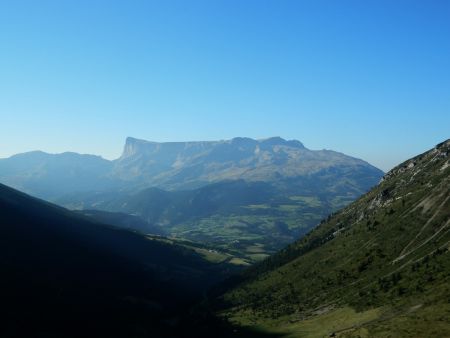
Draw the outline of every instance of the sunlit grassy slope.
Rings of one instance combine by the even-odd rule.
[[[450,145],[449,139],[435,148],[400,165],[387,174],[380,184],[358,200],[330,217],[305,237],[245,272],[238,281],[230,282],[231,289],[218,299],[218,313],[232,322],[245,326],[255,326],[267,331],[283,333],[290,337],[318,337],[331,336],[354,337],[384,336],[389,337],[450,337],[450,169],[449,161]]]

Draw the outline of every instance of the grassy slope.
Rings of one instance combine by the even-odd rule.
[[[332,216],[304,238],[246,272],[239,285],[224,295],[221,314],[233,322],[246,326],[258,326],[268,331],[287,333],[289,337],[318,337],[335,333],[342,336],[450,336],[450,257],[449,252],[450,230],[450,168],[448,164],[450,144],[449,140],[431,151],[410,160],[391,171],[382,183],[360,199],[338,213]]]

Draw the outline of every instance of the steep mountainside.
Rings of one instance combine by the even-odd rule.
[[[213,264],[204,259],[201,250],[154,237],[150,238],[90,221],[85,217],[28,196],[0,184],[0,266],[2,273],[0,280],[0,297],[2,306],[0,312],[0,337],[166,337],[178,333],[177,318],[186,310],[188,305],[198,297],[211,285],[221,279],[229,268],[220,262]]]
[[[398,166],[388,173],[380,184],[358,200],[327,219],[309,234],[272,257],[251,268],[236,280],[230,282],[229,287],[234,286],[219,298],[218,312],[232,322],[245,326],[256,326],[269,332],[283,333],[290,337],[322,337],[326,336],[359,337],[378,336],[389,337],[450,337],[450,139],[433,149]]]
[[[264,140],[255,140],[248,138],[236,138],[225,141],[199,142],[175,142],[159,143],[127,138],[123,154],[118,160],[109,161],[97,156],[66,153],[56,155],[39,152],[33,152],[16,155],[6,159],[0,159],[0,182],[4,183],[33,195],[53,201],[68,194],[126,190],[135,192],[150,187],[158,187],[165,190],[183,190],[196,188],[220,181],[243,179],[249,181],[280,182],[287,181],[295,185],[301,185],[314,179],[319,179],[319,183],[332,182],[332,186],[351,191],[364,189],[377,183],[383,173],[364,161],[329,150],[313,151],[307,149],[297,140],[288,141],[277,137]]]

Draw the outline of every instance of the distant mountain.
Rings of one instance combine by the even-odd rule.
[[[0,280],[0,337],[134,337],[193,336],[185,332],[186,328],[177,322],[182,314],[187,311],[189,305],[211,285],[221,279],[228,268],[222,264],[208,262],[194,245],[178,245],[174,242],[153,237],[148,238],[134,233],[91,221],[87,218],[26,195],[0,184],[0,266],[2,273]]]
[[[60,196],[69,192],[80,192],[87,191],[106,190],[114,188],[118,186],[118,182],[107,175],[112,169],[113,163],[98,156],[90,155],[84,155],[68,152],[60,154],[49,154],[39,151],[25,153],[16,155],[6,159],[0,159],[0,182],[13,187],[27,193],[50,200]]]
[[[221,316],[238,325],[257,328],[264,332],[297,337],[450,337],[450,331],[450,220],[450,140],[446,140],[428,152],[406,161],[386,174],[379,185],[350,205],[329,217],[310,233],[273,256],[247,270],[238,278],[229,282],[228,289],[215,304]]]
[[[287,141],[279,137],[275,137],[258,141],[250,138],[236,138],[224,141],[198,142],[172,142],[160,143],[128,138],[122,156],[114,162],[113,176],[125,181],[147,186],[152,186],[171,190],[190,189],[225,180],[243,179],[249,181],[276,181],[286,179],[303,178],[320,173],[327,175],[351,171],[367,180],[377,180],[382,176],[382,172],[364,161],[329,150],[314,151],[306,149],[301,142],[295,140]]]
[[[287,141],[278,137],[261,140],[255,140],[248,138],[236,138],[224,141],[198,142],[173,142],[159,143],[127,138],[122,156],[117,160],[109,161],[97,156],[71,153],[55,154],[48,154],[41,152],[33,152],[16,155],[6,159],[0,159],[0,182],[42,198],[53,201],[67,194],[124,190],[135,191],[151,187],[156,187],[166,190],[180,190],[193,189],[225,180],[235,180],[242,179],[247,181],[282,182],[287,180],[291,183],[306,181],[311,178],[319,178],[318,186],[324,180],[351,190],[356,183],[356,190],[374,185],[382,176],[382,172],[364,161],[336,152],[328,150],[313,151],[305,148],[301,142],[295,140]]]

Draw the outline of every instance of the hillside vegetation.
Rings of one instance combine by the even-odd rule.
[[[236,280],[228,282],[229,291],[216,300],[217,312],[230,321],[245,327],[257,327],[265,331],[283,334],[289,337],[322,337],[326,336],[355,337],[377,336],[402,337],[450,337],[450,162],[450,139],[433,149],[402,164],[390,171],[379,185],[362,197],[339,212],[330,216],[306,236],[275,255],[248,270]]]

